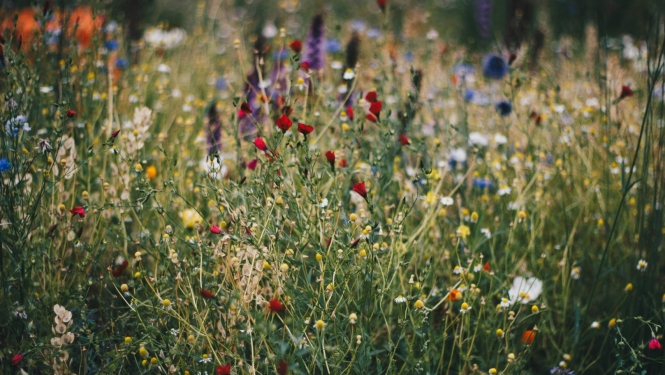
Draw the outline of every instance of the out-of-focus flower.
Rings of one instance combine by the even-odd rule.
[[[654,350],[661,350],[662,348],[661,344],[657,338],[653,336],[648,345],[649,349]]]
[[[483,68],[483,73],[487,78],[494,79],[498,80],[504,78],[508,73],[509,69],[508,65],[505,60],[501,57],[495,54],[491,54],[484,57],[482,64]]]
[[[536,332],[532,330],[526,330],[523,335],[521,339],[521,342],[527,345],[531,345],[534,340],[536,335]]]
[[[499,114],[504,117],[510,115],[510,114],[512,110],[512,105],[507,101],[501,101],[496,105],[496,109]]]

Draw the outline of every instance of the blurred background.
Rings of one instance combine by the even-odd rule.
[[[391,12],[391,20],[387,26],[398,35],[408,36],[415,25],[424,23],[438,31],[444,39],[479,48],[498,42],[511,44],[522,42],[538,30],[546,34],[549,40],[558,39],[564,35],[583,40],[586,26],[591,22],[597,27],[599,36],[617,37],[628,33],[638,39],[646,33],[644,21],[650,11],[657,7],[663,7],[662,1],[653,0],[416,0],[389,0]],[[322,12],[328,13],[330,19],[346,20],[367,17],[379,11],[374,0],[269,0],[200,0],[207,3],[218,3],[230,12],[236,12],[240,9],[256,22],[251,27],[260,28],[266,22],[277,22],[282,10],[302,16]],[[110,0],[98,1],[50,0],[54,6],[74,7],[83,4],[111,7],[115,20],[124,20],[132,33],[140,33],[146,26],[159,24],[186,29],[190,26],[199,0]],[[3,11],[30,6],[43,6],[44,0],[1,0]]]

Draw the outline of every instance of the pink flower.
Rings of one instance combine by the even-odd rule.
[[[247,164],[247,168],[251,170],[255,170],[256,166],[257,168],[258,161],[257,159],[253,159]]]
[[[661,344],[657,338],[656,337],[652,337],[652,338],[648,345],[649,349],[654,350],[661,350],[662,348]]]
[[[210,232],[214,234],[218,234],[222,233],[222,229],[219,227],[215,225],[212,225],[210,228]]]
[[[73,217],[74,216],[78,215],[82,218],[86,217],[85,216],[85,211],[84,207],[80,206],[77,206],[69,210]]]

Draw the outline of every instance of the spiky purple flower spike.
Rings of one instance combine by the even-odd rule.
[[[491,28],[491,12],[492,0],[476,0],[475,18],[477,23],[479,33],[482,38],[487,38],[490,36]]]
[[[222,127],[220,118],[216,108],[216,102],[213,101],[206,112],[205,123],[206,121],[206,137],[207,141],[208,153],[210,155],[221,152],[222,147],[221,132],[221,127]]]
[[[314,16],[304,48],[303,61],[308,63],[311,69],[315,71],[322,70],[325,64],[325,31],[324,27],[323,16],[321,14]]]
[[[247,75],[247,82],[245,86],[245,90],[246,100],[252,111],[252,116],[256,122],[260,122],[261,107],[257,100],[258,94],[260,93],[259,82],[259,76],[257,70],[253,69],[251,74]],[[252,120],[249,116],[242,116],[239,121],[239,135],[246,140],[252,140],[257,130]]]

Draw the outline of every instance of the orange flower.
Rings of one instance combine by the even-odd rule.
[[[153,179],[157,176],[157,171],[156,167],[152,166],[148,166],[146,170],[147,177],[152,180]]]
[[[529,345],[534,341],[536,334],[536,332],[532,330],[526,330],[521,339],[521,342],[527,345]]]
[[[462,291],[455,289],[453,289],[450,293],[448,298],[449,298],[450,301],[454,301],[461,300],[463,296],[463,295]]]

